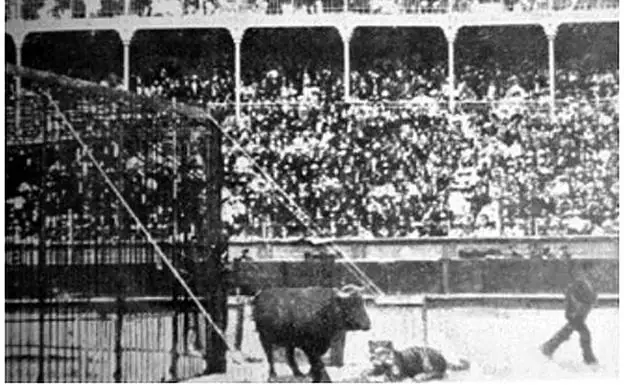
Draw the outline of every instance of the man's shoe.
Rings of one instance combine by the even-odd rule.
[[[597,365],[598,363],[598,361],[595,356],[591,355],[593,356],[585,357],[584,360],[585,364],[590,365]]]
[[[547,342],[546,344],[541,345],[540,350],[544,356],[545,356],[550,359],[552,358],[553,352],[549,347]]]

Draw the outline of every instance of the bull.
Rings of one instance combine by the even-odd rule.
[[[331,382],[321,358],[328,350],[333,339],[344,331],[369,330],[371,323],[364,305],[364,301],[359,289],[351,284],[341,289],[319,287],[297,288],[273,288],[262,291],[256,295],[253,301],[253,316],[262,346],[266,354],[269,365],[269,382],[275,380],[276,375],[274,367],[273,346],[285,347],[287,362],[295,377],[303,376],[294,358],[295,347],[301,349],[307,357],[311,367],[310,372],[313,382]]]

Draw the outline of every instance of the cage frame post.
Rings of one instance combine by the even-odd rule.
[[[241,350],[244,336],[244,325],[245,311],[246,305],[243,299],[240,294],[240,289],[238,286],[236,289],[236,316],[235,341],[234,346],[236,350]]]
[[[116,312],[115,325],[115,339],[114,348],[115,362],[113,378],[115,383],[119,383],[123,382],[123,346],[122,342],[123,330],[123,321],[125,309],[125,305],[122,297],[118,296],[115,303]]]
[[[48,292],[46,249],[46,186],[47,174],[46,170],[47,156],[47,134],[48,128],[46,124],[42,124],[39,170],[40,170],[39,181],[38,207],[39,215],[39,236],[37,248],[38,284],[39,316],[38,325],[39,338],[38,361],[38,373],[37,382],[44,383],[46,379],[45,372],[45,336],[46,316],[47,310],[46,303],[46,299]],[[18,105],[20,102],[20,95],[18,95]],[[45,113],[47,114],[47,103]]]
[[[227,296],[225,263],[227,258],[227,238],[224,234],[221,216],[221,189],[224,183],[224,166],[222,148],[222,131],[210,124],[203,132],[203,140],[204,170],[207,182],[206,193],[206,212],[200,220],[199,235],[200,250],[203,255],[198,256],[202,262],[207,260],[208,263],[198,263],[199,269],[195,269],[194,273],[199,291],[206,294],[206,307],[215,323],[221,330],[227,330]],[[214,328],[207,324],[204,354],[205,364],[205,374],[223,373],[227,370],[226,352],[228,347]],[[210,276],[206,280],[206,274]]]

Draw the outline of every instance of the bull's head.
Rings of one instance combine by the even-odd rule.
[[[362,289],[354,285],[348,285],[336,291],[336,295],[343,319],[345,330],[362,330],[366,331],[371,329],[371,323],[367,313],[362,295]]]

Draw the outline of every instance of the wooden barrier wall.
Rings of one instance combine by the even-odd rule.
[[[317,252],[329,245],[335,246],[349,259],[370,261],[421,260],[436,261],[445,258],[456,259],[463,255],[480,254],[503,258],[528,257],[533,254],[545,254],[560,255],[564,246],[573,258],[586,259],[618,259],[619,238],[615,236],[566,236],[564,237],[507,237],[485,238],[449,238],[445,237],[364,239],[356,238],[324,239],[314,242],[307,240],[258,240],[250,241],[230,240],[229,245],[230,257],[238,257],[244,249],[248,249],[251,257],[257,260],[303,260],[304,252]]]
[[[569,282],[567,264],[561,260],[442,260],[434,261],[359,262],[355,264],[364,272],[387,294],[444,293],[561,293]],[[266,261],[262,262],[243,263],[240,271],[237,275],[243,294],[252,294],[262,288],[278,286],[300,287],[318,284],[314,274],[305,274],[301,272],[314,269],[310,262],[296,261]],[[594,281],[597,291],[601,293],[619,293],[619,261],[614,259],[593,260]],[[346,268],[343,262],[337,262],[331,280],[338,286],[350,283],[358,284],[357,280]],[[571,263],[580,263],[579,259]]]

